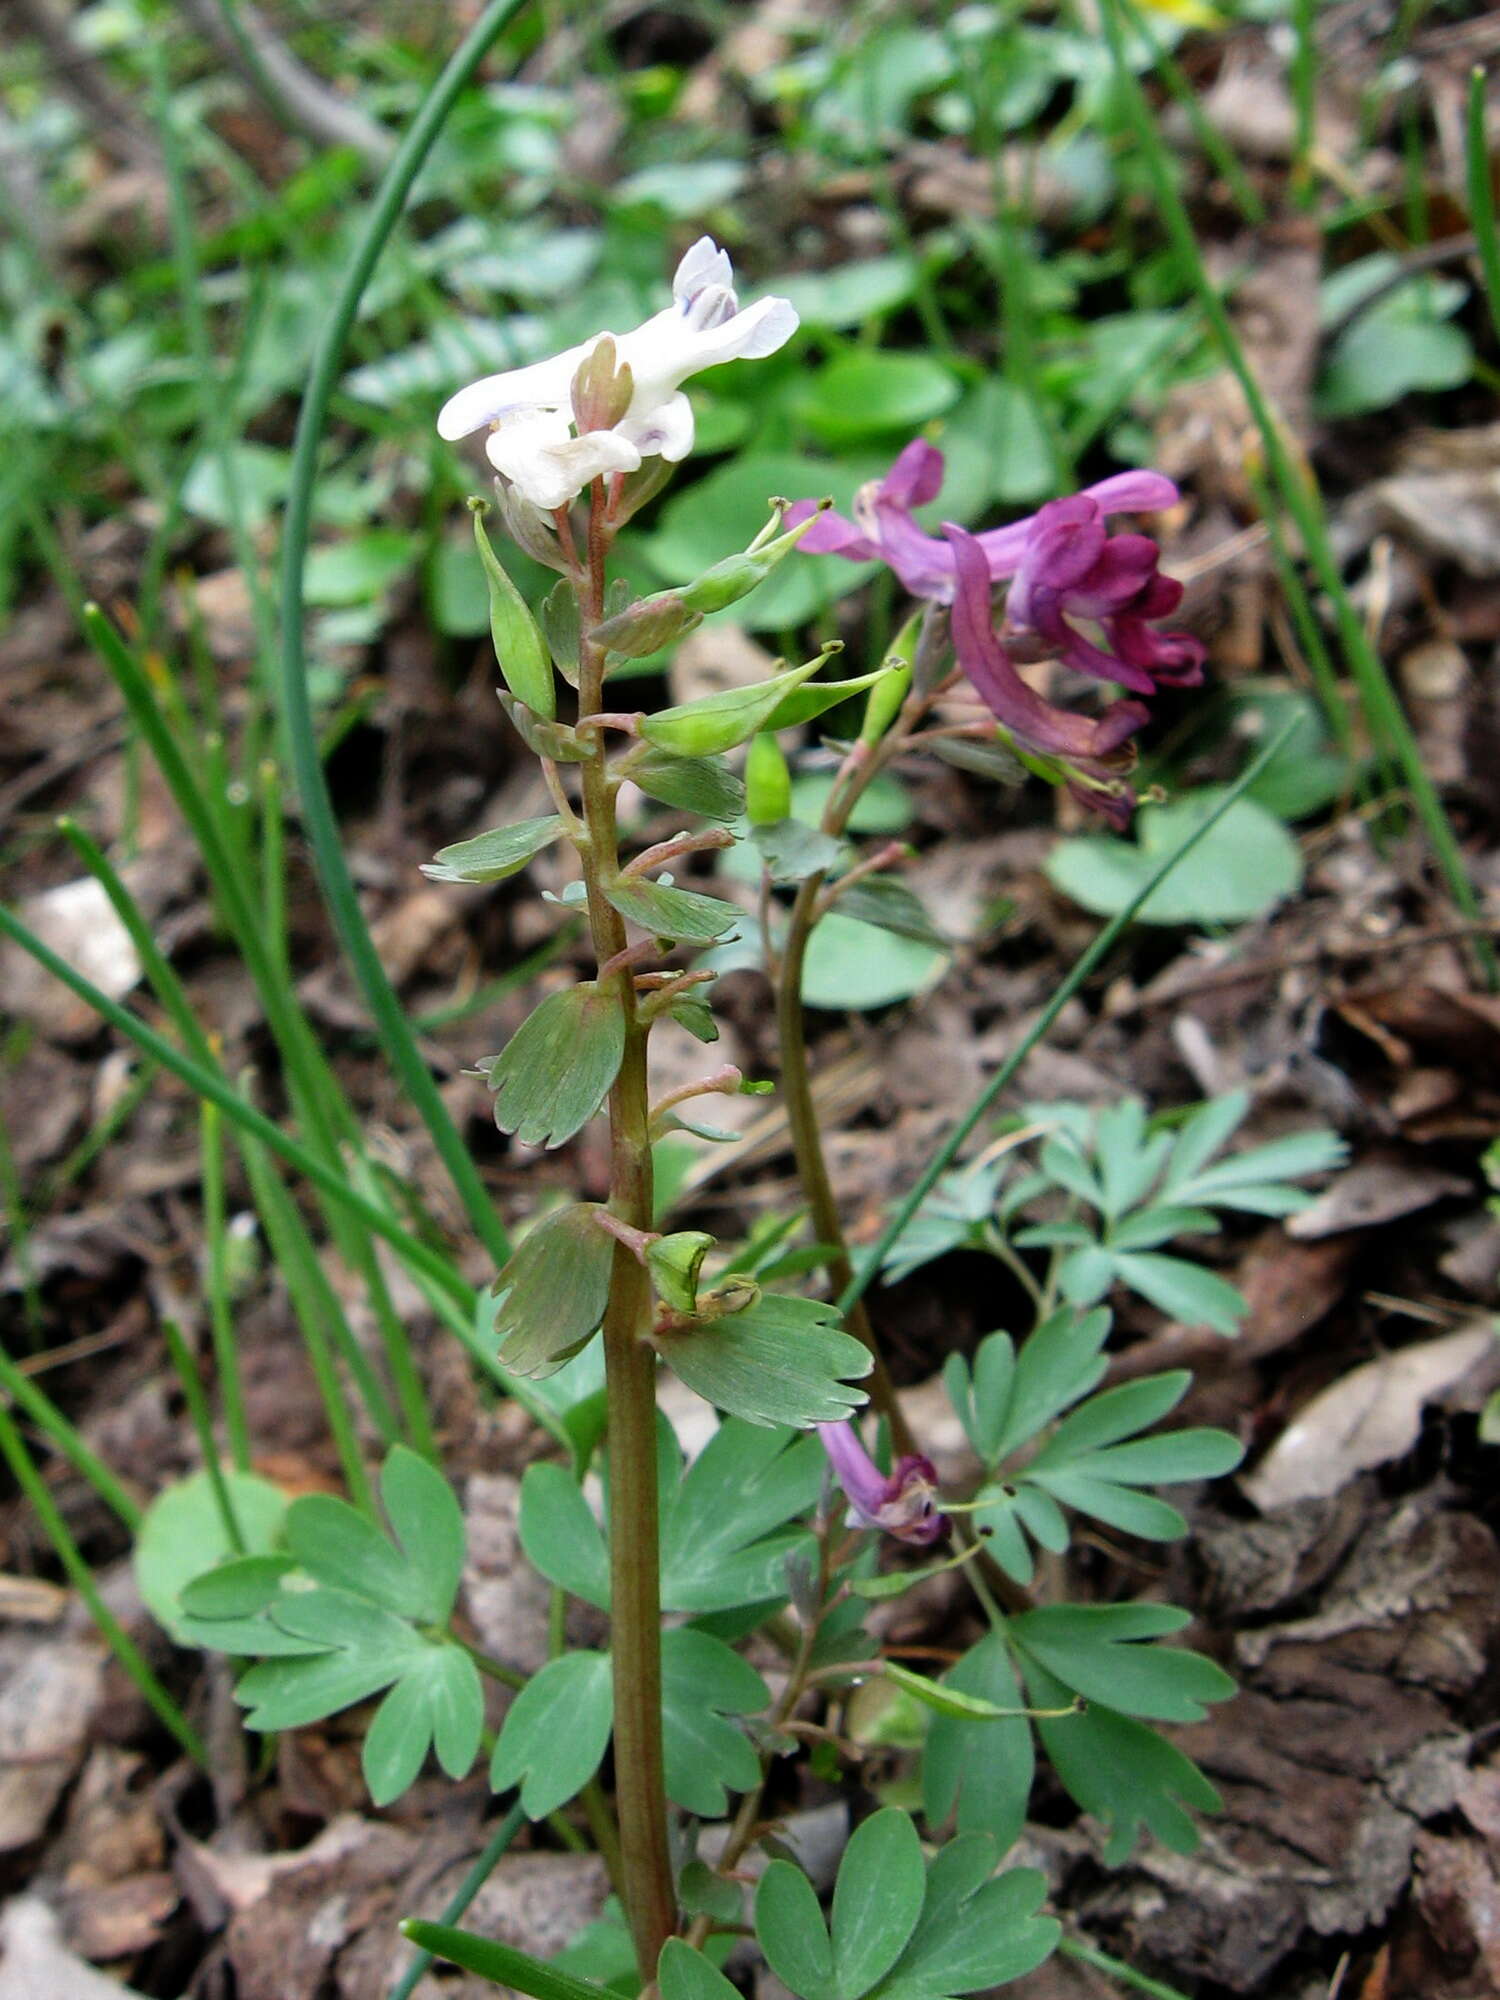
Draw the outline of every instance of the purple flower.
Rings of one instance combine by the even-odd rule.
[[[1130,796],[1118,781],[1129,760],[1125,753],[1130,737],[1149,717],[1143,702],[1116,701],[1095,718],[1056,707],[1023,679],[993,626],[991,574],[979,539],[951,523],[944,526],[955,566],[956,587],[952,610],[952,638],[959,666],[1018,748],[1062,763],[1088,802],[1116,816],[1129,814]]]
[[[1200,681],[1204,647],[1187,633],[1156,633],[1150,623],[1175,611],[1183,596],[1182,584],[1160,574],[1158,545],[1139,533],[1110,536],[1104,523],[1109,513],[1157,510],[1176,503],[1178,488],[1163,475],[1147,470],[1116,474],[1067,499],[1052,502],[1019,522],[974,536],[991,584],[1013,578],[1007,605],[1008,633],[1016,650],[1033,651],[1039,643],[1077,670],[1149,694],[1160,684],[1195,685]],[[914,596],[951,604],[959,587],[952,542],[929,535],[916,524],[912,509],[938,497],[943,475],[943,456],[920,438],[903,449],[885,479],[862,486],[854,501],[854,520],[827,511],[803,534],[802,550],[885,562]],[[1101,647],[1077,629],[1074,618],[1100,625],[1108,644]],[[809,518],[816,503],[800,500],[785,517],[789,527]]]
[[[936,1470],[927,1458],[911,1455],[902,1457],[889,1477],[881,1473],[866,1451],[854,1427],[849,1422],[819,1425],[818,1432],[850,1506],[851,1520],[908,1542],[928,1546],[942,1535],[947,1521],[936,1505]]]
[[[885,561],[914,596],[951,603],[956,584],[951,548],[940,538],[929,535],[914,521],[912,510],[938,497],[945,467],[942,452],[920,438],[904,448],[883,480],[864,485],[855,497],[852,520],[829,510],[809,530],[799,546],[808,553],[835,553],[856,561]],[[1078,497],[1092,501],[1101,513],[1156,511],[1176,503],[1179,491],[1169,479],[1148,470],[1116,474],[1088,488]],[[1039,515],[976,536],[994,582],[1015,575],[1020,567]],[[785,517],[788,528],[808,518],[817,508],[814,500],[798,501]]]
[[[1035,515],[1005,603],[1007,635],[1036,636],[1048,651],[1079,672],[1108,679],[1150,695],[1158,684],[1195,685],[1201,681],[1204,648],[1186,633],[1157,634],[1148,622],[1175,611],[1183,596],[1182,584],[1158,572],[1159,549],[1149,537],[1137,534],[1108,535],[1099,499],[1083,493],[1047,504]],[[1098,623],[1111,644],[1105,650],[1078,631],[1072,617]]]

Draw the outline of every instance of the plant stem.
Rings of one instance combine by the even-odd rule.
[[[817,920],[819,899],[826,877],[821,871],[801,882],[790,915],[779,971],[774,974],[782,1090],[800,1183],[807,1202],[815,1240],[829,1249],[825,1265],[837,1294],[852,1296],[845,1318],[846,1329],[865,1345],[874,1359],[869,1384],[872,1405],[886,1421],[896,1455],[913,1454],[917,1448],[897,1398],[855,1277],[824,1154],[807,1055],[804,1010],[801,995],[806,952]],[[822,818],[822,831],[841,837],[860,795],[886,760],[884,743],[846,765],[831,790]],[[900,743],[926,705],[924,697],[912,697],[885,743]]]
[[[642,1337],[650,1324],[651,1292],[647,1270],[625,1244],[617,1241],[603,1331],[607,1375],[611,1533],[611,1636],[616,1784],[625,1907],[643,1981],[653,1980],[661,1947],[676,1928],[676,1906],[668,1844],[662,1749],[659,1560],[654,1355]],[[627,963],[611,975],[625,1025],[624,1054],[609,1100],[611,1159],[610,1211],[636,1230],[652,1228],[654,1200],[646,1061],[647,1027],[638,1017],[632,967]],[[618,869],[614,808],[600,735],[594,732],[594,754],[579,766],[586,843],[581,850],[594,952],[601,968],[626,950],[625,922],[605,897],[605,886]],[[573,572],[585,633],[602,622],[608,540],[603,481],[594,481],[589,519],[586,564]],[[580,650],[579,709],[584,716],[600,711],[605,654],[585,639]]]

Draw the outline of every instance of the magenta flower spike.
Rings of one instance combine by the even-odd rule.
[[[928,1546],[942,1535],[948,1522],[936,1505],[936,1470],[927,1458],[913,1455],[902,1456],[890,1477],[882,1474],[868,1454],[853,1425],[848,1422],[818,1425],[818,1432],[850,1506],[851,1521],[915,1544]]]
[[[855,497],[852,519],[826,510],[799,544],[804,552],[837,554],[855,561],[883,561],[914,596],[949,604],[957,584],[951,548],[940,538],[927,534],[913,518],[913,509],[938,497],[945,467],[942,452],[920,438],[905,447],[883,479],[863,486]],[[1119,512],[1152,512],[1175,504],[1179,496],[1174,482],[1152,471],[1134,471],[1110,476],[1088,488],[1077,498],[1092,501],[1102,515]],[[1017,574],[1040,516],[1034,515],[976,537],[994,582]],[[788,528],[808,519],[817,509],[815,500],[798,501],[785,517]]]

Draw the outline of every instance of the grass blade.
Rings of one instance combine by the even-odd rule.
[[[366,286],[407,202],[412,186],[460,93],[490,46],[525,0],[492,0],[428,92],[382,181],[319,340],[296,429],[283,533],[280,601],[282,636],[280,688],[282,715],[306,833],[326,901],[386,1052],[443,1160],[476,1234],[501,1265],[509,1258],[509,1241],[471,1157],[439,1093],[365,924],[324,776],[306,673],[304,576],[320,447],[346,342]]]

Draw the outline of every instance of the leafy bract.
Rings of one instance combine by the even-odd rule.
[[[745,811],[745,789],[743,783],[719,761],[706,757],[690,757],[652,749],[630,762],[628,779],[649,796],[666,805],[724,823],[738,818]]]
[[[663,882],[631,877],[619,877],[604,886],[606,898],[624,918],[661,937],[697,942],[711,942],[741,923],[743,914],[736,905]]]
[[[583,982],[544,998],[498,1056],[479,1066],[493,1092],[496,1126],[529,1145],[556,1147],[570,1138],[599,1111],[618,1073],[625,1043],[624,1021],[613,995],[606,994],[593,982]]]
[[[655,1331],[652,1342],[679,1378],[707,1401],[754,1424],[805,1427],[843,1419],[867,1400],[850,1382],[869,1373],[873,1358],[861,1342],[840,1330],[835,1307],[788,1295],[765,1293],[742,1311]]]
[[[552,814],[491,830],[440,850],[432,862],[422,864],[422,872],[435,881],[476,884],[494,883],[515,874],[560,836],[564,826],[560,815]]]
[[[572,1204],[540,1220],[521,1241],[497,1278],[494,1328],[504,1365],[520,1376],[543,1377],[556,1371],[591,1337],[601,1323],[608,1300],[615,1242],[598,1224],[599,1203]]]

